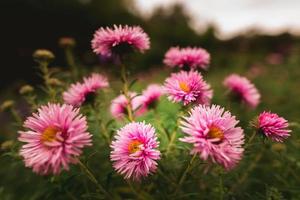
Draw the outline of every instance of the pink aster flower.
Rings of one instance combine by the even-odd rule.
[[[139,50],[137,51],[143,52],[150,48],[150,43],[148,35],[143,31],[141,27],[137,26],[131,27],[127,25],[123,26],[119,25],[120,26],[114,25],[114,28],[101,28],[95,32],[94,37],[92,41],[92,48],[95,53],[101,55],[106,56],[110,56],[114,53],[120,53],[134,49]]]
[[[20,154],[24,159],[26,167],[31,167],[35,173],[44,175],[51,174],[59,174],[62,169],[69,170],[69,163],[76,163],[77,157],[81,155],[83,147],[91,145],[91,136],[87,131],[87,125],[86,118],[79,114],[79,109],[74,109],[73,106],[64,104],[65,105],[53,104],[49,104],[38,109],[38,112],[34,114],[25,121],[24,126],[28,131],[19,131],[20,136],[19,136],[18,140],[25,143],[20,150]]]
[[[142,104],[140,108],[138,109],[138,113],[142,113],[141,114],[147,111],[148,110],[156,107],[158,102],[160,98],[163,94],[163,90],[162,86],[161,86],[157,84],[150,84],[142,93],[143,98],[142,100]]]
[[[109,84],[106,77],[102,76],[101,74],[93,73],[90,77],[85,77],[82,83],[78,82],[74,84],[71,84],[70,88],[66,91],[63,94],[63,98],[65,103],[75,106],[79,106],[90,99],[92,99],[97,91],[97,90],[108,87],[110,85]]]
[[[177,66],[178,67],[183,68],[188,70],[191,69],[196,69],[198,68],[203,69],[207,69],[210,62],[210,55],[205,49],[199,48],[194,47],[194,48],[189,47],[185,48],[173,47],[166,52],[164,60],[164,64],[172,68]]]
[[[239,100],[240,100],[244,102],[251,107],[254,108],[259,104],[260,100],[260,94],[254,84],[253,84],[245,77],[240,76],[236,74],[232,74],[225,78],[225,79],[223,83],[225,87],[227,87],[230,91],[233,96]]]
[[[123,117],[127,114],[127,109],[128,101],[125,95],[119,95],[119,96],[112,100],[110,108],[111,115],[115,118],[117,119],[121,119]],[[141,106],[143,102],[143,97],[138,95],[134,92],[129,92],[129,95],[131,99],[131,107],[133,111],[137,111]],[[142,113],[137,112],[137,116],[138,115]]]
[[[146,124],[143,122],[134,122],[128,124],[124,127],[119,130],[118,131],[114,141],[112,142],[111,147],[112,148],[111,155],[111,161],[113,162],[113,166],[117,172],[125,176],[125,179],[129,179],[131,178],[138,181],[152,173],[156,171],[157,167],[157,163],[156,161],[160,159],[160,151],[156,149],[160,146],[156,136],[155,130],[150,124]]]
[[[173,73],[172,72],[171,77],[167,78],[164,85],[165,91],[168,95],[168,99],[174,102],[183,102],[184,106],[192,102],[198,103],[201,104],[209,104],[213,94],[213,92],[210,88],[210,85],[205,82],[201,74],[195,71],[191,71],[187,72],[185,71],[181,71],[178,73]]]
[[[280,142],[284,142],[282,141],[290,136],[289,132],[291,132],[291,130],[288,130],[288,125],[289,127],[288,121],[282,117],[281,117],[274,113],[264,111],[264,112],[259,115],[258,120],[257,128],[267,137],[272,139],[273,141]]]
[[[192,149],[191,154],[195,154],[198,153],[201,159],[208,160],[221,165],[228,170],[234,168],[241,159],[244,150],[242,146],[244,143],[244,136],[243,131],[240,127],[236,127],[239,121],[236,120],[235,116],[232,116],[229,111],[224,112],[224,109],[219,106],[213,105],[211,107],[200,105],[192,109],[189,117],[185,117],[181,127],[182,131],[188,135],[180,139],[181,141],[193,144],[194,148]]]

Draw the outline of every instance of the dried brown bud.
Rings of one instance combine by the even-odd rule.
[[[34,58],[36,62],[48,62],[52,61],[55,57],[53,53],[51,51],[44,49],[40,49],[36,50],[33,54],[33,58]]]
[[[0,109],[0,111],[4,111],[10,108],[14,105],[14,101],[10,100],[6,100],[8,101],[5,101],[1,104]]]
[[[6,141],[1,144],[1,148],[2,150],[6,150],[11,148],[13,146],[14,142],[13,140],[8,140]]]
[[[64,84],[59,80],[55,78],[51,78],[50,79],[49,78],[47,82],[49,85],[56,86],[60,86]]]
[[[32,86],[28,85],[25,85],[21,87],[19,91],[20,94],[25,95],[23,94],[28,94],[34,91],[34,88]]]

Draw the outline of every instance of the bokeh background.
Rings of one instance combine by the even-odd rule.
[[[165,0],[0,0],[1,44],[0,103],[8,99],[13,99],[22,106],[22,101],[18,93],[19,88],[25,84],[37,85],[43,81],[37,74],[36,64],[32,58],[32,54],[36,49],[45,48],[55,53],[56,58],[52,65],[64,68],[67,64],[63,52],[58,43],[60,37],[73,37],[76,41],[75,56],[83,68],[91,69],[100,64],[99,58],[92,53],[90,44],[94,31],[102,26],[110,26],[118,24],[140,25],[149,35],[151,39],[151,48],[146,54],[136,55],[134,59],[133,74],[146,73],[145,79],[140,80],[140,87],[144,87],[149,82],[162,82],[168,72],[159,73],[165,69],[162,63],[164,53],[172,46],[199,46],[205,48],[211,53],[212,61],[209,71],[205,73],[205,77],[215,91],[213,102],[226,106],[226,100],[222,83],[225,76],[234,72],[246,76],[254,82],[262,95],[262,102],[256,112],[232,108],[235,115],[241,114],[245,116],[243,125],[255,114],[265,109],[278,113],[291,121],[300,122],[300,20],[300,1],[293,0]],[[30,189],[22,190],[24,182],[18,183],[18,176],[23,178],[22,171],[14,172],[14,165],[2,162],[3,167],[11,168],[10,173],[17,173],[9,178],[6,170],[0,170],[0,184],[0,193],[11,194],[11,199],[29,197],[34,186],[26,185]],[[273,183],[278,186],[283,185],[282,193],[290,200],[294,196],[299,197],[299,174],[292,177],[289,184],[284,185],[284,181],[270,175],[257,173],[268,182],[259,185]],[[300,167],[299,158],[299,135],[296,131],[292,137],[292,147],[288,150],[291,155],[289,166],[299,172]],[[12,135],[11,117],[5,113],[0,113],[0,137],[1,143],[7,139],[6,135]],[[275,173],[289,175],[283,167],[279,167]],[[251,186],[253,190],[257,189],[254,181]],[[265,164],[269,164],[272,160],[265,159]],[[45,183],[38,177],[34,177],[41,183]],[[16,187],[9,187],[8,184],[16,184]],[[23,166],[20,161],[18,169]],[[32,173],[27,169],[27,175]],[[19,195],[14,193],[20,191]]]

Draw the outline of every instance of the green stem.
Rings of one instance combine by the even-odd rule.
[[[49,83],[50,77],[51,79],[49,71],[48,66],[49,63],[45,61],[44,62],[40,62],[40,69],[42,73],[44,81],[45,87],[46,85],[47,92],[50,97],[51,101],[54,101],[56,96],[56,92],[51,86]]]
[[[219,175],[219,199],[222,200],[224,199],[224,195],[223,180],[223,175],[221,172]]]
[[[66,60],[70,68],[72,73],[73,79],[76,79],[78,75],[78,73],[74,57],[72,50],[70,47],[66,47],[65,50],[65,52]]]
[[[255,131],[257,130],[253,131],[253,132],[249,139],[248,140],[247,144],[245,144],[244,148],[247,149],[252,142],[255,137],[257,132]]]
[[[113,199],[113,198],[104,188],[98,181],[93,174],[88,168],[88,167],[83,164],[80,160],[78,160],[78,164],[79,164],[82,170],[83,171],[85,172],[87,176],[91,181],[92,182],[96,185],[99,190],[109,199]]]
[[[174,194],[176,195],[178,192],[180,188],[184,182],[188,173],[189,173],[195,160],[197,156],[197,154],[194,154],[189,163],[188,164],[188,165],[181,177],[177,186]]]
[[[10,109],[11,113],[15,119],[18,125],[22,125],[22,121],[23,121],[19,115],[19,114],[15,108],[12,108]]]
[[[122,75],[123,84],[123,88],[124,96],[126,97],[127,101],[128,102],[126,107],[129,121],[132,122],[134,121],[133,110],[132,112],[131,97],[129,96],[128,79],[127,81],[126,69],[125,65],[122,65],[121,75]]]

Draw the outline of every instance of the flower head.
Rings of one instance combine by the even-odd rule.
[[[124,127],[119,130],[118,131],[114,141],[112,142],[111,147],[112,148],[111,155],[111,161],[113,162],[113,166],[117,172],[125,176],[125,179],[129,179],[131,178],[138,181],[143,177],[145,177],[154,172],[157,168],[157,163],[156,161],[160,159],[160,151],[156,149],[160,146],[156,136],[155,130],[150,124],[146,124],[143,122],[134,122],[128,124]]]
[[[260,100],[260,94],[254,84],[253,84],[245,77],[240,76],[236,74],[232,74],[225,78],[225,79],[223,83],[225,87],[226,87],[230,90],[231,94],[239,100],[243,101],[244,102],[251,107],[254,108],[259,104]]]
[[[201,74],[195,71],[191,71],[187,72],[186,71],[182,71],[180,72],[171,74],[171,77],[167,78],[164,85],[165,91],[167,93],[169,100],[173,101],[174,102],[183,102],[184,106],[192,102],[195,102],[201,104],[209,104],[213,94],[213,92],[210,88],[210,85],[205,82]]]
[[[274,141],[279,142],[284,142],[282,141],[290,136],[289,132],[292,132],[288,128],[289,125],[287,120],[282,117],[281,117],[274,113],[264,111],[264,112],[260,114],[258,118],[257,127],[266,137],[270,138]]]
[[[120,95],[114,99],[113,99],[111,103],[110,110],[112,116],[117,119],[121,119],[123,117],[127,114],[127,111],[128,101],[124,94]],[[137,111],[141,106],[143,102],[143,97],[138,95],[134,92],[129,92],[129,96],[131,99],[131,107],[133,111]],[[137,114],[142,114],[138,112]]]
[[[143,31],[141,27],[137,26],[133,26],[131,27],[127,25],[123,26],[119,25],[120,26],[114,25],[113,29],[108,27],[106,28],[101,28],[95,32],[94,37],[92,41],[92,48],[95,53],[101,55],[106,56],[110,56],[114,53],[118,53],[117,54],[129,51],[133,49],[143,52],[150,48],[150,43],[148,35]]]
[[[199,48],[194,47],[194,48],[189,47],[185,48],[173,47],[166,52],[164,60],[164,64],[170,67],[178,67],[186,69],[196,69],[198,68],[203,69],[207,69],[210,62],[210,55],[205,49]]]
[[[69,170],[69,163],[76,163],[76,157],[80,156],[84,147],[91,145],[91,136],[87,131],[87,125],[86,118],[79,114],[79,109],[74,109],[73,106],[64,104],[65,105],[54,104],[50,104],[40,107],[37,113],[35,113],[25,121],[24,126],[28,131],[19,131],[19,141],[27,143],[23,145],[20,151],[20,154],[24,159],[26,167],[31,167],[35,173],[44,175],[49,174],[59,174],[62,169]]]
[[[209,160],[215,163],[222,165],[225,169],[229,170],[236,166],[241,159],[244,150],[242,146],[244,143],[244,137],[243,130],[239,127],[235,127],[238,123],[234,116],[233,117],[229,111],[224,112],[224,109],[219,106],[213,105],[211,107],[200,105],[192,109],[189,117],[185,117],[181,127],[182,131],[188,135],[180,139],[181,141],[193,144],[194,147],[191,152],[193,154],[198,153],[200,157],[204,160]]]
[[[162,86],[161,86],[157,84],[150,84],[142,93],[142,98],[143,96],[142,103],[142,104],[139,110],[138,111],[139,113],[143,113],[150,109],[154,108],[156,107],[158,102],[160,98],[163,94],[163,90]]]
[[[83,104],[83,103],[87,101],[94,96],[97,90],[108,87],[110,85],[109,84],[106,77],[102,76],[101,74],[93,73],[90,77],[85,77],[82,83],[81,82],[77,82],[77,83],[71,85],[69,89],[63,93],[63,98],[65,102],[66,103],[75,106],[79,106]]]

